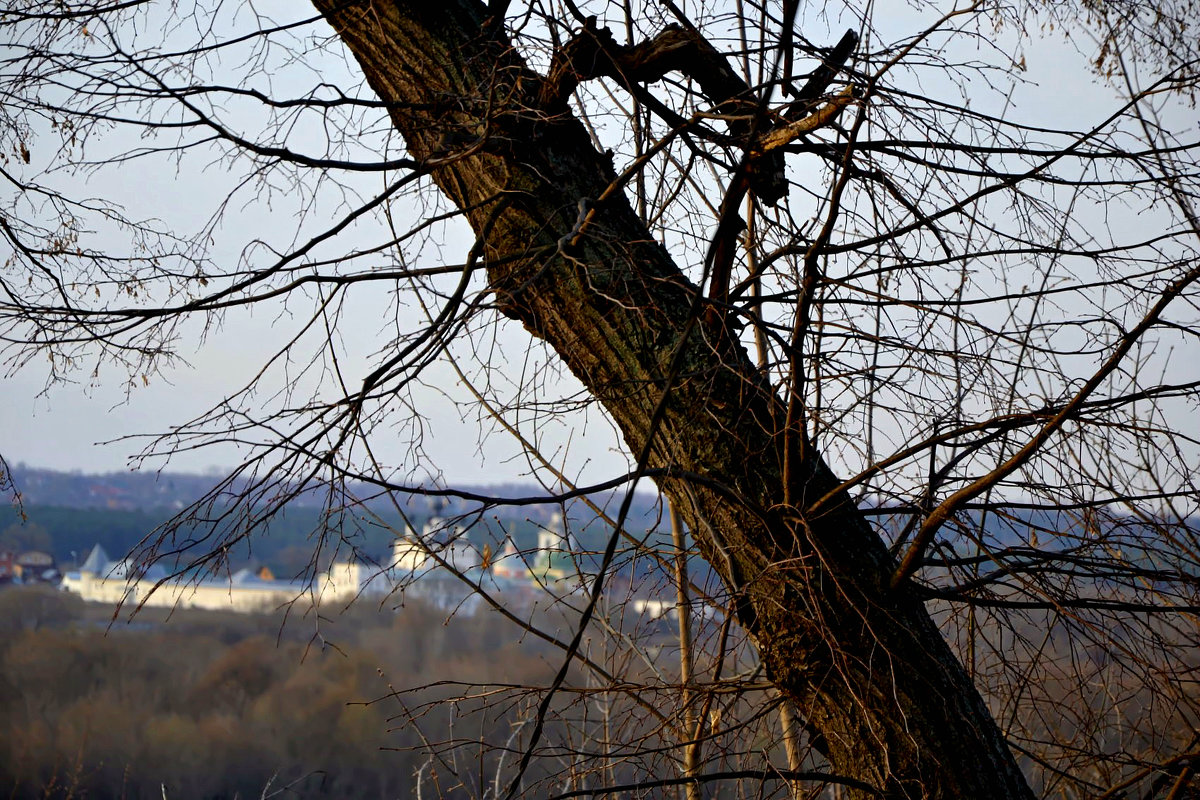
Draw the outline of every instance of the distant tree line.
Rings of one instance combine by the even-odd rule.
[[[0,548],[18,552],[38,550],[50,553],[59,564],[79,563],[95,544],[99,544],[114,558],[128,553],[174,514],[168,509],[119,510],[35,505],[23,506],[24,520],[16,506],[0,505]],[[302,573],[312,558],[311,536],[321,525],[321,514],[317,509],[294,507],[271,519],[262,536],[255,537],[249,549],[245,542],[233,556],[238,562],[266,563],[281,576],[290,576]],[[382,559],[404,522],[394,514],[380,517],[378,523],[344,526],[340,531],[346,550],[365,560]],[[531,549],[536,545],[537,524],[522,520],[480,527],[469,535],[489,539],[512,536],[519,547]],[[416,526],[422,524],[426,517],[409,517]]]
[[[486,779],[490,764],[452,752],[436,758],[420,751],[423,734],[442,738],[458,716],[469,719],[470,735],[502,743],[523,711],[522,703],[484,710],[484,701],[440,704],[450,690],[437,684],[447,678],[484,684],[503,674],[506,683],[536,685],[553,669],[537,644],[521,644],[493,619],[460,615],[448,626],[440,613],[409,603],[402,615],[367,607],[332,622],[264,616],[179,614],[165,627],[143,613],[132,626],[107,624],[107,613],[47,588],[21,587],[0,592],[0,792],[16,800],[27,798],[223,798],[283,795],[290,797],[411,798],[422,781],[425,797],[467,797]],[[423,687],[390,696],[389,687]]]

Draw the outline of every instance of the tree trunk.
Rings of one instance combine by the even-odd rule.
[[[888,590],[895,561],[847,496],[811,515],[787,498],[821,498],[839,483],[802,436],[784,436],[786,408],[716,314],[692,323],[697,291],[638,219],[618,186],[610,160],[594,148],[584,128],[565,108],[537,108],[541,79],[530,71],[480,3],[471,0],[314,2],[354,54],[416,160],[430,164],[434,182],[465,214],[484,245],[485,265],[498,307],[548,342],[615,419],[633,453],[641,451],[652,434],[652,415],[676,366],[647,466],[672,473],[658,482],[684,516],[704,554],[738,598],[738,620],[755,639],[769,677],[793,702],[836,772],[877,787],[893,798],[1032,798],[1032,794],[975,688],[916,597],[907,589]]]

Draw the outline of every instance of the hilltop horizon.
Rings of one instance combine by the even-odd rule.
[[[227,477],[230,470],[213,468],[199,472],[169,469],[88,471],[83,469],[63,470],[19,462],[9,465],[11,485],[3,487],[10,501],[36,505],[57,505],[72,508],[143,509],[180,508],[197,500]],[[432,482],[412,486],[411,500],[431,505],[440,504],[447,513],[459,513],[463,506],[477,505],[479,501],[455,496],[465,494],[505,499],[546,497],[545,504],[558,505],[553,495],[534,481],[500,480],[457,483],[448,496],[421,497],[420,489],[443,491],[444,487]],[[323,505],[322,499],[310,492],[298,494],[291,502],[303,508]],[[656,501],[657,491],[638,490],[636,506]],[[379,489],[362,484],[362,499],[370,501],[380,494]],[[596,494],[620,495],[620,488],[605,490]],[[534,509],[544,503],[525,503],[524,507]],[[357,486],[356,482],[348,480],[348,486]]]

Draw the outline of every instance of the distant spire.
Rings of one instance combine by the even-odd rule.
[[[80,572],[88,572],[99,575],[105,572],[106,568],[111,562],[111,560],[100,544],[96,543],[79,569]]]

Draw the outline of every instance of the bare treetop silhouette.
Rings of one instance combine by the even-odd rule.
[[[222,389],[211,410],[151,440],[147,458],[234,442],[245,460],[222,484],[143,548],[181,573],[216,562],[299,493],[325,492],[328,514],[313,551],[353,545],[347,533],[389,498],[426,493],[471,501],[458,526],[482,522],[493,507],[547,499],[481,496],[438,480],[437,450],[478,443],[425,438],[427,416],[454,402],[471,425],[516,442],[522,470],[559,503],[654,482],[676,517],[673,538],[626,527],[627,501],[593,508],[614,530],[577,585],[550,590],[567,621],[556,631],[519,615],[501,590],[469,584],[513,624],[561,648],[561,668],[546,687],[463,688],[479,712],[514,714],[507,740],[427,742],[431,754],[482,747],[471,794],[513,797],[781,792],[862,797],[1188,796],[1196,750],[1197,431],[1200,153],[1192,108],[1200,63],[1194,3],[912,4],[903,12],[850,3],[627,3],[315,0],[314,8],[138,3],[27,4],[4,12],[2,273],[0,327],[8,370],[48,358],[54,383],[113,373],[144,382],[250,308],[271,316],[275,350],[242,388]],[[1025,55],[1078,44],[1106,106],[1024,112],[1016,100],[1028,84],[1063,77],[1031,73]],[[587,458],[570,445],[573,429],[610,424],[629,455],[626,470],[578,485]],[[650,565],[677,619],[649,626],[621,601],[651,591],[652,579],[620,580],[626,560]],[[174,169],[174,192],[153,211],[137,191]],[[685,551],[708,563],[718,582],[691,581]],[[402,440],[403,458],[380,457]]]

